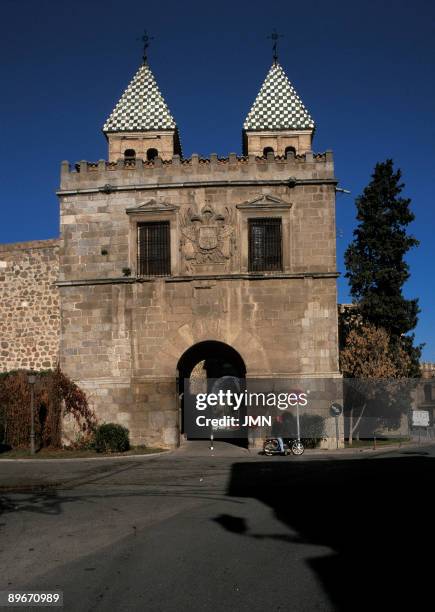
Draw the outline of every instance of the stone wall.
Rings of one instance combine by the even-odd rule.
[[[121,277],[123,268],[130,268],[134,277],[136,270],[136,222],[163,218],[170,220],[174,235],[172,246],[172,275],[192,274],[195,270],[187,270],[180,244],[184,220],[189,211],[199,213],[205,204],[227,217],[226,207],[233,216],[235,248],[225,272],[246,272],[246,218],[258,213],[262,216],[275,212],[283,218],[284,242],[284,271],[290,273],[335,272],[335,183],[332,153],[275,159],[238,158],[234,155],[222,161],[214,156],[202,161],[194,154],[190,160],[181,160],[176,155],[171,163],[159,159],[151,164],[137,159],[135,164],[81,161],[74,172],[66,161],[62,165],[60,198],[62,239],[60,281]],[[214,274],[220,274],[219,265],[211,269]]]
[[[163,279],[139,283],[117,283],[89,286],[62,287],[62,367],[87,392],[92,405],[101,419],[118,422],[128,427],[135,443],[174,445],[177,440],[176,372],[179,359],[192,345],[207,340],[220,341],[234,348],[244,360],[248,377],[255,377],[337,376],[336,296],[335,279],[286,279],[242,280],[236,279],[205,281],[195,279],[178,282]]]
[[[303,154],[311,150],[312,140],[312,130],[300,131],[283,131],[274,132],[260,131],[255,132],[249,131],[244,132],[244,149],[257,156],[263,156],[264,147],[271,147],[276,155],[285,156],[285,149],[288,147],[293,147],[297,154]]]
[[[55,367],[58,361],[59,353],[60,317],[59,292],[55,284],[59,273],[59,240],[42,240],[29,242],[0,245],[0,372],[21,368],[46,369]]]
[[[428,379],[435,378],[435,363],[431,362],[422,362],[421,365],[421,372],[422,378]]]
[[[123,159],[127,149],[134,149],[137,158],[147,159],[147,151],[150,149],[157,149],[159,156],[163,159],[171,159],[174,152],[174,130],[162,131],[139,132],[106,133],[109,145],[109,160],[115,162],[119,159]]]

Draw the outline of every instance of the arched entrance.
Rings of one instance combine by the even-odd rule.
[[[179,403],[179,417],[181,438],[186,439],[184,428],[184,408],[185,380],[194,378],[205,382],[206,388],[208,379],[220,379],[224,377],[234,377],[238,379],[244,379],[246,375],[246,367],[244,361],[238,352],[234,348],[222,342],[209,340],[197,343],[184,352],[177,365],[177,380]],[[239,444],[247,445],[247,441],[236,440]],[[230,441],[236,442],[234,439]]]

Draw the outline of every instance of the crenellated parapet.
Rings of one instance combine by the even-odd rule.
[[[215,153],[206,158],[194,154],[189,158],[182,158],[176,154],[169,160],[155,159],[151,161],[140,159],[120,159],[116,162],[103,160],[97,162],[81,161],[73,165],[66,161],[62,162],[61,171],[61,192],[88,189],[109,190],[113,187],[140,185],[185,184],[196,180],[202,182],[227,181],[231,182],[244,181],[287,181],[334,180],[334,171],[332,150],[321,153],[307,152],[298,156],[289,152],[286,157],[269,154],[263,158],[254,155],[242,156],[231,154],[227,157],[220,157]]]

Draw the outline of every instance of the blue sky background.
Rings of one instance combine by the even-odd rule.
[[[421,313],[416,340],[426,343],[423,359],[435,361],[434,305],[435,301],[435,215],[434,211],[435,139],[435,4],[430,1],[324,1],[297,2],[265,0],[207,2],[203,1],[125,2],[106,0],[1,0],[1,120],[1,190],[0,243],[49,238],[58,236],[58,207],[55,191],[58,186],[60,161],[95,160],[106,157],[107,147],[100,128],[142,60],[140,36],[145,27],[155,37],[149,55],[152,69],[180,129],[184,155],[241,152],[241,125],[271,64],[271,42],[266,38],[274,26],[286,36],[280,41],[280,61],[317,124],[314,151],[333,149],[340,185],[351,190],[352,196],[337,196],[338,266],[343,273],[343,253],[352,237],[355,213],[354,199],[368,182],[375,163],[390,156],[403,171],[406,195],[412,198],[416,220],[411,229],[422,244],[408,256],[412,274],[405,295],[420,298]],[[339,279],[339,301],[349,301],[346,279]]]

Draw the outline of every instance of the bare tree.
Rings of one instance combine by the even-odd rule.
[[[352,401],[349,410],[349,444],[352,445],[353,435],[361,421],[367,406],[367,400],[370,399],[368,380],[395,379],[406,376],[410,363],[410,358],[404,350],[397,346],[392,351],[390,335],[384,330],[369,323],[363,323],[350,331],[346,338],[344,346],[340,353],[340,367],[344,377],[361,380],[365,390],[363,403],[361,405],[358,416],[354,415],[355,407]],[[357,390],[357,385],[353,388]]]

